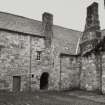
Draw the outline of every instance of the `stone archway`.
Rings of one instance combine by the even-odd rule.
[[[49,74],[46,72],[42,73],[42,74],[40,78],[40,89],[48,89],[48,84]]]

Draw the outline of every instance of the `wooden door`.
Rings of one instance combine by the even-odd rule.
[[[20,91],[21,85],[21,77],[19,76],[13,76],[13,91],[15,92]]]

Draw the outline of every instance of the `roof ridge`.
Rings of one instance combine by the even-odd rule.
[[[54,24],[56,25],[53,25],[61,28],[70,30],[78,32],[82,32],[81,33],[83,32],[75,29],[73,29],[69,28],[58,25]]]
[[[42,21],[31,18],[23,16],[17,14],[6,12],[0,11],[0,13],[10,15],[17,17],[23,18],[34,21],[42,22]]]
[[[43,22],[42,21],[31,18],[30,18],[16,14],[3,11],[0,11],[0,13],[10,15],[17,17],[26,19],[39,22]],[[70,30],[79,32],[83,32],[75,29],[73,29],[69,28],[55,24],[53,25],[61,28]]]

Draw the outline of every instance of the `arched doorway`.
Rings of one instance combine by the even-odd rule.
[[[49,74],[46,72],[45,72],[41,75],[40,80],[40,89],[48,89],[48,82]]]

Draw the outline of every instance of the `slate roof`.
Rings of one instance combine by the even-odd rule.
[[[81,38],[82,34],[82,32],[70,29],[69,29],[62,27],[58,26],[54,26],[54,31],[53,31],[55,39],[56,39],[56,43],[59,43],[58,47],[59,51],[63,53],[68,54],[74,55],[78,53],[79,53],[79,46],[78,46],[79,44],[79,39]],[[78,50],[77,53],[76,53],[76,49]],[[78,49],[77,48],[78,47]]]
[[[33,34],[41,35],[41,23],[42,22],[38,21],[24,17],[15,15],[8,13],[0,12],[0,28],[2,28],[16,31],[28,33]]]
[[[8,13],[0,12],[0,29],[5,29],[21,32],[28,33],[30,34],[42,36],[42,22],[40,21],[35,20],[20,16],[15,15]],[[79,39],[82,34],[80,31],[76,31],[76,30],[69,29],[55,25],[54,24],[53,29],[54,36],[62,47],[60,49],[63,54],[63,52],[66,53],[70,53],[75,54],[76,52],[77,44]],[[67,45],[70,47],[70,51],[66,51],[64,48],[66,43],[70,43]]]

